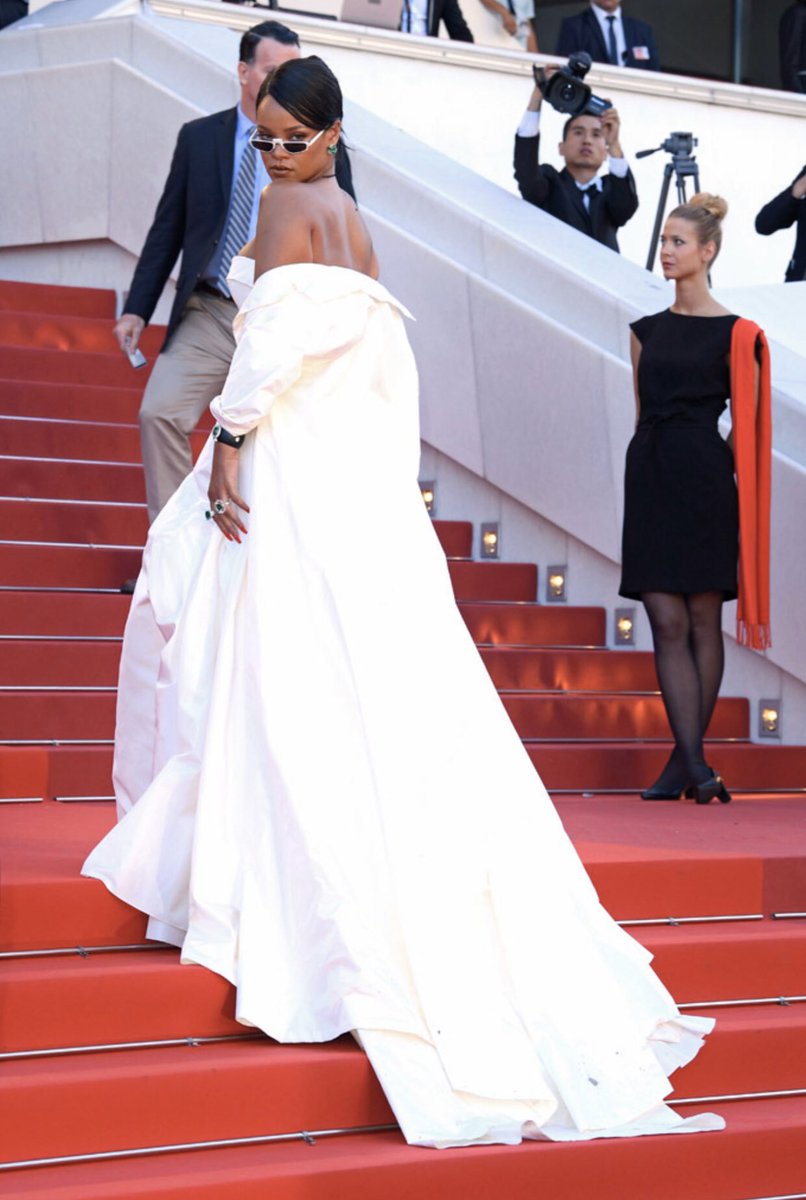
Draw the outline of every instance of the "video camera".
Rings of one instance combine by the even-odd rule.
[[[572,116],[587,114],[600,117],[613,106],[611,100],[594,96],[590,87],[583,82],[592,64],[591,55],[580,51],[570,55],[568,62],[547,78],[544,69],[534,64],[533,71],[535,82],[547,102],[558,112]]]

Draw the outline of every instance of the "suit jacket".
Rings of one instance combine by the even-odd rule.
[[[806,92],[806,0],[801,0],[785,10],[780,19],[779,28],[779,44],[781,83],[784,89],[802,93]]]
[[[191,121],[180,129],[167,179],[133,277],[124,311],[149,321],[180,252],[183,257],[163,350],[167,346],[182,317],[186,305],[223,234],[228,211],[232,179],[237,107]],[[340,185],[354,197],[349,161],[343,149],[336,158],[336,173]]]
[[[0,29],[26,16],[28,12],[28,0],[0,0]]]
[[[586,51],[594,61],[609,63],[609,53],[599,21],[589,7],[581,14],[563,19],[561,26],[555,54],[566,57],[577,51]],[[645,22],[622,15],[622,20],[628,55],[622,65],[644,69],[660,70],[660,62],[652,27]],[[633,52],[633,47],[647,47],[650,59],[635,59]]]
[[[459,0],[429,0],[428,7],[428,35],[435,37],[439,36],[439,26],[441,22],[445,24],[450,39],[473,43],[474,38],[465,20],[459,4]]]
[[[785,282],[806,280],[806,198],[796,199],[792,194],[791,185],[761,209],[756,218],[755,227],[759,234],[768,235],[787,228],[796,223],[797,229],[794,253],[786,271]],[[806,176],[806,165],[793,182]]]
[[[586,209],[581,191],[566,168],[558,172],[553,166],[540,164],[538,160],[539,137],[523,137],[516,135],[514,153],[514,173],[522,197],[567,224],[618,252],[617,230],[633,216],[638,206],[637,192],[632,172],[622,179],[609,174],[602,177],[602,192],[593,198],[590,213]]]

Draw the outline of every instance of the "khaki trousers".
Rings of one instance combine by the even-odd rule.
[[[149,518],[151,522],[192,468],[189,436],[212,401],[222,390],[235,348],[232,323],[237,310],[233,301],[196,291],[187,303],[183,316],[166,350],[157,357],[142,400],[139,416],[141,443]]]

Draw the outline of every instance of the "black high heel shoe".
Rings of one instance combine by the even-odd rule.
[[[641,799],[648,801],[679,801],[685,789],[681,788],[674,790],[663,788],[654,785],[640,793]]]
[[[721,776],[712,772],[712,777],[699,785],[694,785],[691,790],[698,805],[708,804],[713,798],[718,797],[720,803],[726,804],[731,802],[732,797],[726,788]]]

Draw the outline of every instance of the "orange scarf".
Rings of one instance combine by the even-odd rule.
[[[770,529],[772,441],[771,430],[771,385],[769,348],[763,331],[750,320],[740,318],[734,324],[730,351],[733,442],[739,506],[739,575],[736,641],[760,651],[771,645],[770,616]],[[755,376],[757,362],[759,367],[759,387],[756,393]],[[761,348],[760,364],[755,356],[757,341]]]

